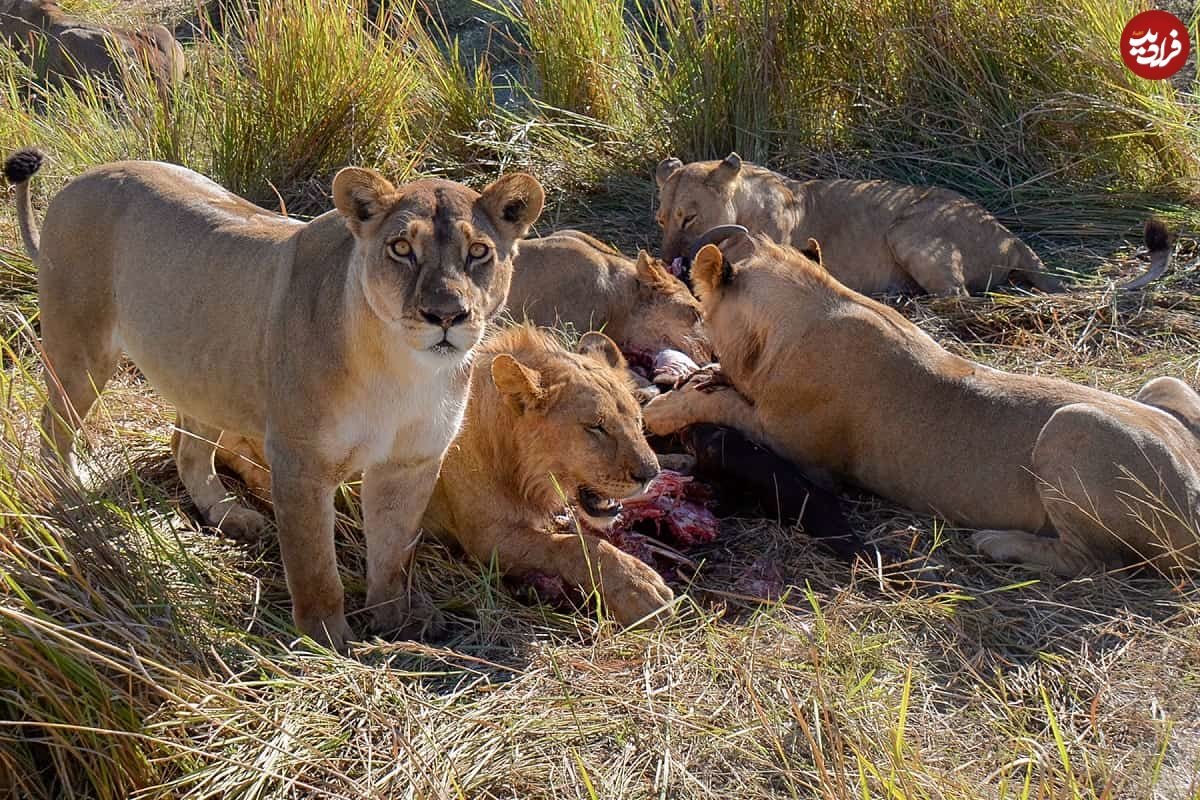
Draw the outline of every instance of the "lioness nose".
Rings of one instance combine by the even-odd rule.
[[[470,314],[461,302],[455,302],[420,309],[420,312],[424,319],[431,324],[439,326],[447,330],[466,321]]]
[[[657,463],[644,462],[633,472],[633,477],[636,482],[644,484],[649,482],[657,476],[659,472],[659,468]]]

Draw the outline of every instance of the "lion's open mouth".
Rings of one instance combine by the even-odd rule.
[[[613,499],[604,497],[590,488],[581,488],[578,495],[580,507],[588,516],[595,518],[604,518],[615,517],[622,509],[621,503]]]

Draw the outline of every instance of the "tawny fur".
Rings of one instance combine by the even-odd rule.
[[[663,229],[663,260],[688,255],[693,242],[708,229],[722,224],[739,224],[778,243],[802,248],[811,236],[820,242],[825,267],[846,287],[868,294],[921,291],[933,294],[979,293],[1017,276],[1048,292],[1062,289],[1032,249],[975,202],[947,189],[873,180],[793,180],[730,155],[724,160],[683,164],[677,159],[666,159],[658,165],[659,207],[656,218]]]
[[[168,29],[161,25],[153,25],[140,29],[128,29],[90,22],[67,14],[53,0],[0,0],[0,36],[30,64],[38,75],[51,81],[76,80],[86,76],[104,78],[119,86],[127,69],[146,69],[159,91],[165,94],[181,83],[185,75],[186,61],[182,48]]]
[[[727,256],[711,244],[701,250],[692,269],[711,339],[721,358],[721,380],[695,382],[651,402],[644,411],[649,430],[664,435],[701,420],[736,427],[801,463],[844,479],[917,510],[937,513],[955,524],[982,529],[975,541],[982,551],[996,558],[1029,562],[1067,575],[1147,559],[1164,568],[1197,562],[1197,523],[1200,519],[1200,396],[1180,381],[1162,377],[1148,383],[1134,400],[1059,380],[1006,373],[956,357],[892,309],[849,290],[800,253],[765,239],[731,241]],[[1056,530],[1057,539],[1034,535]]]
[[[333,494],[340,479],[363,470],[364,529],[368,548],[367,599],[378,629],[396,629],[408,620],[407,574],[421,513],[434,486],[440,462],[461,421],[467,398],[470,352],[504,304],[515,247],[543,206],[543,189],[527,174],[506,175],[480,193],[449,181],[421,181],[397,188],[370,169],[345,168],[332,182],[336,209],[306,224],[266,212],[188,169],[156,162],[118,162],[93,169],[72,181],[51,199],[40,235],[27,202],[28,183],[18,184],[18,212],[39,273],[39,296],[49,404],[43,415],[49,460],[72,466],[75,431],[125,352],[181,417],[180,470],[190,493],[206,513],[247,534],[263,526],[262,517],[230,502],[213,469],[213,449],[223,432],[265,440],[282,554],[298,628],[318,640],[340,647],[349,635],[333,540]],[[6,162],[6,174],[28,177],[30,159],[18,154]]]
[[[559,577],[589,592],[595,586],[621,624],[662,619],[654,613],[668,606],[674,595],[652,568],[583,529],[582,535],[567,535],[558,530],[553,518],[569,503],[586,520],[578,494],[585,487],[615,500],[636,493],[657,471],[657,461],[642,435],[640,413],[616,345],[601,334],[589,333],[581,341],[582,354],[568,351],[553,337],[528,326],[514,326],[491,335],[477,350],[470,396],[462,429],[446,455],[436,488],[422,523],[427,530],[458,543],[468,554],[484,564],[496,563],[503,572],[519,575],[535,572]],[[223,443],[217,459],[241,476],[254,493],[267,498],[269,476],[257,441],[241,438]],[[587,430],[602,421],[604,433]],[[609,521],[597,518],[589,523],[602,527]]]
[[[579,331],[602,330],[627,351],[657,353],[665,349],[680,350],[702,365],[712,360],[700,320],[699,304],[683,282],[665,270],[661,262],[642,251],[634,261],[580,231],[565,230],[523,242],[516,263],[507,307],[514,318],[545,326],[569,324]]]

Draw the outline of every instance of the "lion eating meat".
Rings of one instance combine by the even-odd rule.
[[[625,352],[653,355],[668,349],[678,350],[703,365],[712,359],[701,324],[698,303],[685,284],[644,251],[632,260],[583,232],[564,230],[521,243],[507,306],[513,317],[549,327],[567,323],[577,331],[604,330]]]
[[[1147,560],[1162,568],[1200,563],[1197,540],[1200,506],[1200,396],[1183,382],[1162,376],[1147,383],[1133,400],[1065,381],[1003,372],[954,356],[894,310],[849,290],[802,253],[759,236],[735,235],[719,247],[704,245],[694,261],[693,276],[720,367],[651,402],[644,411],[648,428],[660,436],[701,421],[736,427],[807,467],[845,479],[896,502],[978,530],[973,542],[987,556],[1041,566],[1066,575]],[[1146,230],[1156,269],[1168,256],[1166,231],[1154,222]]]

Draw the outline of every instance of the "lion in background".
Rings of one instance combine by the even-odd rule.
[[[158,24],[139,29],[129,29],[89,22],[65,13],[54,0],[0,0],[0,36],[29,63],[37,75],[52,82],[77,81],[85,77],[99,77],[116,86],[122,85],[126,70],[135,67],[145,68],[161,95],[166,96],[182,82],[187,66],[182,48],[168,29]]]
[[[737,224],[781,244],[802,248],[810,237],[820,242],[826,269],[846,287],[867,294],[919,291],[932,294],[955,295],[984,292],[1012,278],[1022,278],[1047,293],[1063,289],[1032,249],[983,208],[959,194],[946,189],[876,180],[795,180],[741,160],[735,152],[721,160],[685,164],[673,157],[658,164],[659,209],[656,218],[663,230],[662,259],[688,258],[702,234],[719,225]]]
[[[703,329],[698,302],[684,283],[665,269],[662,263],[642,250],[634,261],[582,231],[562,230],[542,237],[523,241],[514,266],[514,273],[507,304],[511,315],[549,328],[568,323],[577,331],[602,330],[626,352],[653,355],[665,349],[679,350],[701,365],[713,360]]]
[[[638,493],[658,472],[657,460],[641,433],[641,416],[623,359],[615,344],[601,333],[585,333],[573,353],[550,334],[524,324],[494,332],[477,348],[469,399],[462,429],[446,455],[434,493],[421,523],[426,530],[459,545],[467,554],[486,566],[494,560],[503,572],[515,575],[538,573],[559,577],[587,592],[596,587],[618,622],[628,625],[645,619],[659,621],[655,613],[671,603],[674,595],[655,570],[595,535],[591,529],[610,527],[620,509],[619,499]],[[269,499],[269,476],[259,441],[243,437],[222,438],[216,459],[240,476],[257,497]],[[579,534],[559,531],[555,518],[569,504],[584,524]],[[178,458],[179,444],[191,435],[184,430],[172,442],[182,471],[187,460]],[[220,526],[219,512],[206,514],[210,523]]]
[[[759,236],[727,239],[725,252],[706,244],[692,268],[711,340],[721,359],[720,369],[652,401],[643,412],[649,429],[660,436],[701,421],[733,426],[795,460],[920,511],[936,513],[956,524],[981,529],[973,540],[980,551],[998,559],[1025,562],[1067,575],[1144,560],[1163,568],[1200,563],[1197,540],[1200,501],[1200,395],[1174,378],[1155,378],[1131,400],[1061,380],[1006,373],[954,356],[896,311],[852,291],[803,254]],[[1165,230],[1147,230],[1147,245],[1168,241]],[[1155,262],[1168,258],[1169,250],[1152,252]]]

